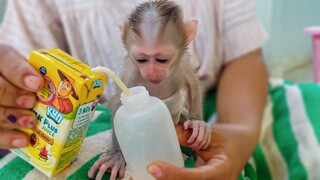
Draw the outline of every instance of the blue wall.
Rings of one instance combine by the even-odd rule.
[[[289,69],[293,67],[307,62],[311,60],[311,40],[310,36],[303,33],[303,29],[308,26],[320,25],[320,0],[280,0],[256,0],[257,4],[257,14],[269,34],[270,38],[263,48],[266,56],[268,66],[283,65],[284,69]]]

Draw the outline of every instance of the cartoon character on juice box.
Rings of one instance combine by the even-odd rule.
[[[58,70],[58,73],[61,80],[57,89],[57,96],[51,105],[61,112],[67,114],[73,111],[73,105],[70,99],[69,100],[70,94],[74,99],[78,100],[78,97],[75,85],[75,81],[69,76],[63,73],[62,71]]]
[[[40,146],[39,139],[39,137],[34,133],[33,132],[30,136],[30,143],[32,146],[33,147],[38,149],[39,151],[40,149],[39,155],[39,159],[44,159],[42,160],[46,161],[48,160],[48,156],[52,156],[48,153],[47,146],[48,145],[45,145],[41,148],[37,147]]]
[[[50,155],[50,156],[52,155],[48,154],[48,151],[45,144],[41,150],[40,148],[39,158],[40,160],[40,158],[46,161],[48,160],[48,155]]]

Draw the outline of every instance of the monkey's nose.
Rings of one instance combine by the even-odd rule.
[[[148,72],[146,77],[148,81],[154,84],[158,84],[162,82],[165,78],[165,73],[161,72],[158,71],[160,70],[154,69],[153,69],[149,72]]]
[[[164,79],[160,77],[162,76],[156,75],[152,74],[154,75],[149,76],[148,79],[151,83],[156,84],[158,84],[162,82],[163,80]]]

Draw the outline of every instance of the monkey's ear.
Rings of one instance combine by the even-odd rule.
[[[121,37],[124,42],[126,35],[126,25],[125,24],[121,24],[120,26],[119,24],[119,28],[121,33]]]
[[[197,29],[198,21],[199,20],[193,19],[191,20],[185,24],[185,41],[186,45],[189,45],[194,39],[197,33]]]
[[[119,24],[119,28],[121,32],[121,34],[123,34],[125,30],[125,24],[121,24],[120,26]]]

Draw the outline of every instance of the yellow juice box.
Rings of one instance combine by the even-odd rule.
[[[19,156],[50,177],[54,176],[71,164],[76,157],[86,133],[89,124],[99,99],[102,95],[104,87],[107,81],[107,77],[99,73],[92,72],[90,67],[60,50],[54,49],[50,50],[40,50],[31,52],[29,59],[29,63],[42,74],[45,81],[44,88],[37,93],[37,101],[33,109],[37,117],[38,122],[32,130],[28,129],[20,129],[30,135],[30,141],[28,146],[24,148],[14,149],[12,151]]]

